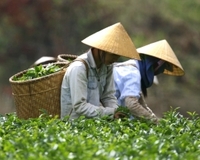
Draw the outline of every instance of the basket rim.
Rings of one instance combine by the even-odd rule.
[[[59,59],[59,58],[65,60],[66,60],[65,57],[70,58],[77,58],[78,56],[79,55],[67,54],[60,54],[56,57]]]
[[[78,57],[78,55],[74,54],[59,54],[56,56],[71,56]]]
[[[52,73],[51,74],[36,78],[28,80],[22,81],[15,81],[12,79],[16,76],[22,75],[23,73],[27,72],[30,68],[27,69],[19,72],[15,74],[9,78],[9,82],[13,84],[24,84],[32,82],[38,81],[54,76],[62,73],[65,72],[66,67],[63,67],[62,69],[56,72]],[[50,64],[61,64],[66,65],[69,63],[63,62],[55,62]],[[47,64],[43,65],[41,66],[46,66]],[[33,68],[32,66],[31,68]]]

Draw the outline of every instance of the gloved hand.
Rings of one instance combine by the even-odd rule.
[[[134,97],[126,97],[125,99],[125,103],[128,108],[133,116],[139,117],[142,118],[149,120],[151,120],[154,124],[158,124],[159,120],[157,117],[146,104],[146,102],[145,104],[143,99],[142,103],[143,102],[142,104],[144,105],[141,105],[141,101],[139,104],[138,98]]]

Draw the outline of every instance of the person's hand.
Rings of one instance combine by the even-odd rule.
[[[115,119],[119,119],[127,117],[127,115],[121,112],[117,111],[116,113],[115,111],[114,118]]]
[[[151,121],[155,124],[157,125],[159,123],[160,119],[161,118],[159,118],[155,116],[156,117],[151,118]]]

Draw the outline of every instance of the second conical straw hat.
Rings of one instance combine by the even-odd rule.
[[[164,71],[165,74],[173,75],[178,76],[184,75],[184,71],[183,68],[180,63],[172,49],[166,40],[161,40],[156,42],[155,42],[145,46],[141,47],[137,49],[138,53],[147,55],[155,57],[163,60],[169,62],[170,66],[171,64],[171,68],[170,70],[166,69]]]
[[[140,60],[140,57],[131,39],[120,22],[110,26],[95,33],[81,41],[83,43],[89,46],[111,53],[125,57]]]

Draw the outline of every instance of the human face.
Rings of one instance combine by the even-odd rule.
[[[154,65],[153,69],[154,67],[154,74],[156,75],[160,73],[160,69],[163,65],[165,62],[166,61],[160,60]]]
[[[104,62],[106,65],[109,65],[115,62],[117,62],[120,56],[118,55],[112,54],[107,52],[103,52],[105,53],[105,57]]]

